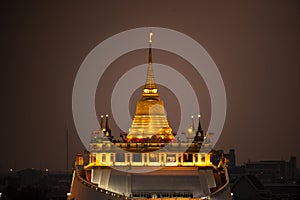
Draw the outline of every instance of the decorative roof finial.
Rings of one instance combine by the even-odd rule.
[[[201,125],[201,120],[200,119],[201,115],[199,113],[198,116],[198,126],[197,133],[200,133],[202,137],[203,135],[204,137],[204,133]]]
[[[106,131],[109,131],[110,130],[109,125],[108,118],[108,114],[106,114],[106,123],[105,127]]]
[[[151,30],[150,29],[149,38],[149,42],[151,45],[152,41],[152,36],[153,34]]]
[[[105,116],[101,115],[101,120],[100,124],[102,132],[105,128],[104,123],[104,121],[103,117]]]
[[[195,130],[194,125],[194,116],[192,114],[191,119],[191,126],[193,132]]]

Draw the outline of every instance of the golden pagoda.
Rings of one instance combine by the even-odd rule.
[[[160,98],[158,94],[158,89],[156,85],[154,80],[154,76],[152,64],[152,50],[151,46],[152,40],[152,32],[150,32],[149,39],[149,45],[148,66],[147,73],[146,82],[144,86],[142,97],[137,103],[136,108],[136,113],[133,120],[129,133],[127,137],[127,141],[140,142],[146,141],[157,142],[170,142],[174,141],[174,137],[165,114],[164,107],[164,102]]]
[[[188,141],[175,141],[164,110],[164,103],[160,98],[158,94],[158,89],[155,83],[152,65],[151,33],[150,32],[149,47],[149,55],[147,76],[143,91],[142,98],[137,102],[136,111],[129,133],[124,133],[120,134],[121,140],[114,140],[109,127],[108,118],[106,114],[106,124],[104,121],[104,116],[101,114],[101,129],[92,132],[88,151],[85,152],[89,159],[84,159],[81,154],[77,154],[72,179],[68,200],[83,200],[87,199],[92,200],[100,199],[121,200],[224,200],[232,200],[229,184],[229,178],[226,167],[228,162],[223,157],[217,167],[212,162],[211,152],[212,144],[209,137],[202,129],[199,115],[199,120],[198,129],[195,131],[193,118],[188,134]],[[85,164],[83,160],[88,160]]]

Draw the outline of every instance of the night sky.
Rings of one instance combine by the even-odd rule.
[[[69,134],[69,169],[77,152],[83,152],[84,148],[76,132],[72,116],[72,90],[77,71],[85,58],[93,48],[110,36],[129,29],[141,27],[164,27],[182,32],[200,43],[210,55],[218,67],[224,81],[227,97],[227,116],[222,134],[215,148],[227,151],[232,148],[236,150],[237,162],[241,164],[249,160],[288,160],[290,156],[297,156],[299,168],[300,153],[299,142],[300,96],[299,92],[300,80],[300,2],[296,0],[292,1],[188,1],[160,0],[146,1],[132,0],[134,1],[38,1],[30,3],[26,1],[13,2],[8,1],[0,3],[1,27],[1,127],[0,150],[0,171],[7,171],[11,168],[21,169],[28,168],[38,168],[54,170],[66,170],[66,129]],[[96,96],[96,109],[99,114],[112,113],[109,109],[113,85],[121,75],[133,67],[147,62],[147,50],[138,50],[122,56],[113,62],[99,83]],[[201,109],[203,127],[207,129],[210,119],[210,101],[208,91],[200,75],[195,75],[186,61],[171,53],[158,50],[154,52],[154,61],[174,67],[188,78],[197,93]],[[176,129],[179,120],[176,115],[178,103],[173,93],[165,87],[160,87],[160,96],[165,102],[171,126]],[[130,112],[134,115],[135,101],[140,98],[141,88],[131,97]],[[110,121],[113,131],[117,136],[120,131],[113,120]]]

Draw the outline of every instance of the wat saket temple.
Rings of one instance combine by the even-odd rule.
[[[134,199],[140,200],[153,199],[167,200],[170,199],[198,199],[231,200],[229,185],[229,181],[226,164],[226,159],[221,159],[218,166],[213,165],[211,158],[211,151],[210,134],[203,132],[199,114],[198,121],[198,128],[190,127],[186,127],[188,135],[187,141],[177,141],[168,122],[164,108],[164,102],[160,99],[157,86],[155,81],[152,63],[152,34],[150,32],[149,43],[148,68],[144,87],[141,98],[136,105],[136,112],[131,125],[127,133],[121,134],[119,139],[113,139],[114,136],[109,126],[109,115],[101,116],[99,130],[92,131],[89,149],[85,151],[85,155],[77,154],[74,166],[74,170],[71,187],[68,197],[69,200],[92,200],[96,199],[105,200]]]

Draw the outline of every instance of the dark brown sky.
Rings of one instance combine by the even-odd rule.
[[[85,57],[94,47],[107,38],[122,31],[133,28],[150,26],[170,28],[184,33],[196,40],[206,49],[217,65],[224,81],[228,103],[227,116],[223,132],[216,146],[227,151],[231,148],[236,149],[238,164],[248,160],[273,159],[288,159],[293,154],[300,160],[299,140],[300,98],[299,92],[300,78],[300,5],[299,1],[189,1],[157,1],[135,1],[39,1],[30,4],[26,1],[15,3],[7,1],[0,3],[1,27],[1,114],[0,171],[7,171],[11,166],[20,169],[28,167],[45,168],[56,170],[65,169],[65,128],[68,127],[70,135],[70,166],[73,154],[83,151],[83,147],[76,135],[72,118],[71,102],[72,88],[77,71]],[[140,64],[145,57],[143,50],[122,56],[110,67],[111,73],[120,73],[118,67],[127,62],[125,68],[129,69],[131,64]],[[164,52],[157,52],[156,60],[168,64],[184,63],[177,57]],[[202,106],[204,115],[209,116],[210,107],[209,98],[205,85],[200,85]],[[97,101],[97,112],[104,112],[101,106]],[[206,128],[209,122],[207,117],[202,120]],[[173,97],[167,90],[165,100]],[[98,99],[103,87],[99,87],[96,100]],[[173,117],[170,123],[175,123],[177,119]]]

